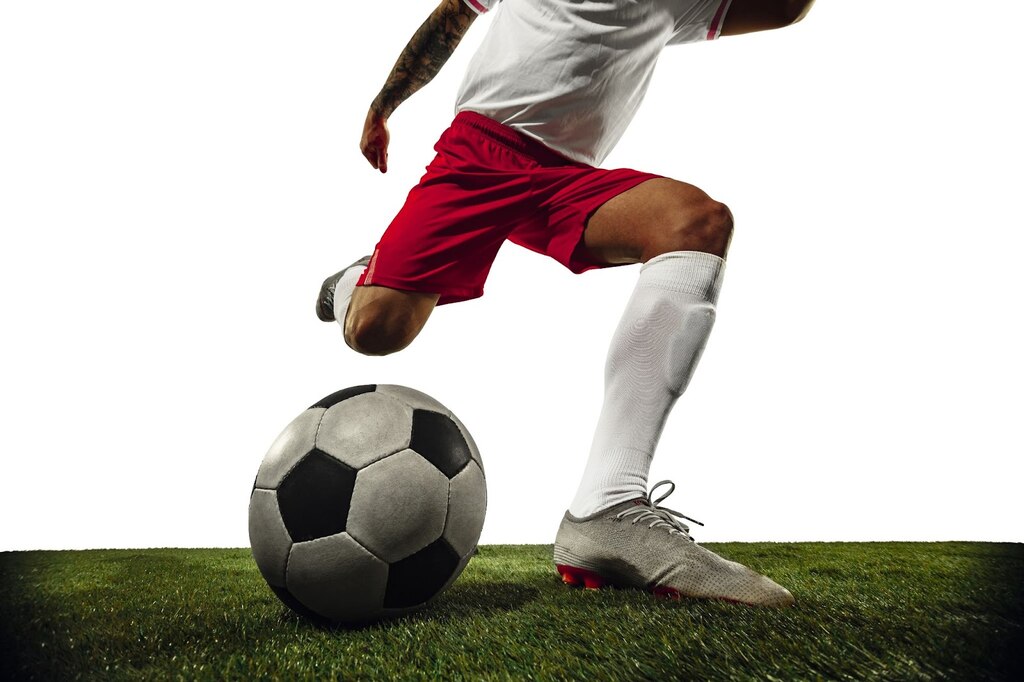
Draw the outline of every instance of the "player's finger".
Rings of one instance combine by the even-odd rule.
[[[367,160],[375,169],[378,167],[377,158],[376,152],[372,148],[367,146],[362,148],[361,151],[363,155]]]
[[[377,167],[381,173],[387,173],[387,149],[385,148],[378,153],[378,163]]]

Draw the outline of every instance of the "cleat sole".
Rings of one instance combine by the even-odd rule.
[[[556,564],[556,569],[564,584],[574,587],[581,587],[588,590],[599,590],[606,587],[615,587],[615,583],[600,574],[588,569],[562,564]],[[677,601],[683,599],[682,593],[674,588],[662,585],[655,585],[646,590],[657,598]],[[708,597],[707,599],[745,606],[754,606],[746,602],[725,597]]]
[[[650,592],[656,597],[666,599],[679,600],[683,597],[680,592],[674,588],[660,585],[650,588]]]

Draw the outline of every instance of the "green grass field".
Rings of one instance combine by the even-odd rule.
[[[760,609],[715,602],[659,600],[642,592],[623,590],[586,591],[564,587],[552,570],[550,546],[483,546],[456,584],[427,608],[409,617],[359,630],[323,629],[292,615],[266,587],[247,550],[116,550],[0,553],[0,676],[4,679],[168,679],[334,678],[375,680],[546,679],[628,680],[649,679],[1024,680],[1024,545],[972,543],[710,544],[712,549],[770,575],[795,593],[799,605],[789,610]]]

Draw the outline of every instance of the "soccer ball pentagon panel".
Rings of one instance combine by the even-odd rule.
[[[324,398],[296,417],[273,443],[259,468],[249,504],[249,535],[255,562],[271,588],[285,604],[303,615],[344,623],[368,622],[418,609],[454,582],[472,556],[482,528],[486,504],[485,478],[478,448],[463,424],[445,406],[417,390],[395,385],[372,385],[347,388]]]

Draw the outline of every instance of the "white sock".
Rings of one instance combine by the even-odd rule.
[[[359,278],[365,270],[365,266],[361,265],[355,265],[348,268],[336,284],[334,298],[334,311],[335,319],[341,326],[343,333],[344,333],[346,315],[354,289]]]
[[[647,494],[647,481],[651,460],[671,408],[687,386],[707,341],[715,318],[715,308],[724,273],[724,259],[710,254],[690,250],[659,255],[642,266],[637,285],[612,339],[605,369],[605,396],[592,447],[580,486],[569,510],[574,516],[582,517]]]

